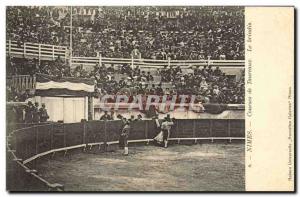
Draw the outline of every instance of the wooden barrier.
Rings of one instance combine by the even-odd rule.
[[[161,68],[165,66],[180,66],[183,68],[187,68],[191,66],[202,66],[209,65],[222,67],[235,68],[244,67],[246,61],[242,60],[173,60],[169,58],[164,60],[146,59],[140,58],[141,59],[127,58],[114,58],[102,57],[101,55],[94,57],[74,57],[70,55],[70,49],[66,46],[62,46],[45,44],[25,42],[26,43],[20,43],[10,40],[6,40],[6,51],[7,55],[16,57],[35,58],[39,60],[54,60],[59,57],[65,60],[65,61],[69,60],[72,67],[81,65],[86,68],[88,67],[92,67],[98,64],[102,64],[119,65],[128,64],[132,66],[139,66],[143,68]]]
[[[18,158],[15,154],[15,150],[12,150],[10,146],[8,144],[7,146],[7,167],[6,165],[7,171],[7,190],[12,191],[64,191],[64,186],[58,183],[51,183],[44,179],[40,176],[38,175],[36,170],[28,168],[25,164],[23,164],[22,160]]]
[[[7,40],[6,43],[6,52],[8,56],[19,57],[24,58],[22,57],[29,58],[36,58],[40,60],[54,60],[60,57],[60,58],[65,60],[69,59],[69,52],[68,47],[64,46],[53,45],[37,43],[29,43],[31,42],[20,43],[11,40]]]
[[[16,153],[19,158],[23,159],[25,164],[41,156],[58,151],[68,150],[74,148],[90,146],[102,144],[102,143],[106,144],[111,142],[118,141],[122,127],[122,122],[118,120],[113,121],[92,121],[80,123],[68,123],[70,124],[56,123],[43,125],[39,125],[27,128],[17,130],[10,135],[15,142],[12,142],[15,146]],[[203,138],[220,139],[237,139],[244,138],[244,119],[237,120],[235,119],[182,119],[175,121],[175,124],[172,128],[170,138],[173,139],[199,140]],[[131,128],[129,140],[144,140],[148,141],[154,138],[158,131],[154,122],[154,120],[143,120],[139,121],[131,122]]]
[[[28,90],[32,91],[35,90],[36,84],[36,76],[24,75],[15,75],[7,78],[7,83],[10,87],[14,88],[15,91],[19,92],[23,92],[28,89]]]

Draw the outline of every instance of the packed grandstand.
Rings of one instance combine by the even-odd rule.
[[[144,7],[72,7],[72,11],[70,7],[7,7],[7,32],[6,39],[16,41],[18,45],[27,42],[64,46],[68,47],[74,57],[96,57],[100,56],[115,58],[137,58],[159,60],[208,60],[244,60],[244,8],[240,7]],[[44,74],[58,77],[93,78],[95,82],[95,96],[100,96],[106,94],[119,94],[126,91],[134,95],[138,94],[145,95],[153,94],[160,95],[197,95],[199,101],[206,103],[244,104],[244,74],[238,79],[228,76],[218,67],[213,67],[209,65],[202,67],[191,65],[188,69],[184,69],[180,66],[162,66],[150,71],[140,66],[133,66],[126,63],[118,65],[97,64],[93,69],[86,70],[81,64],[72,69],[68,60],[59,57],[54,60],[46,60],[34,58],[16,57],[7,55],[7,76]],[[23,96],[12,87],[8,87],[8,101],[23,101]],[[70,18],[72,12],[72,24]]]

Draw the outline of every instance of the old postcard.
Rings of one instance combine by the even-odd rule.
[[[195,6],[37,6],[6,6],[6,185],[7,191],[90,192],[155,192],[223,192],[276,191],[291,192],[295,191],[294,92],[294,7]]]

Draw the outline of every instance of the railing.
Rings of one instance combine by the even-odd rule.
[[[95,66],[97,64],[101,65],[102,64],[115,64],[117,65],[128,64],[132,66],[139,66],[142,68],[161,68],[165,66],[181,66],[181,68],[187,68],[191,66],[205,66],[209,65],[222,67],[226,67],[235,68],[244,67],[246,61],[242,60],[171,60],[170,58],[166,60],[144,59],[124,58],[107,58],[99,56],[100,57],[72,57],[71,64],[73,65],[71,66],[82,65],[85,67],[91,66]]]
[[[10,87],[14,88],[17,92],[21,92],[27,90],[25,89],[33,90],[35,89],[36,81],[36,76],[24,75],[15,75],[7,78],[7,83]]]
[[[59,57],[64,60],[66,61],[69,57],[69,51],[67,47],[65,46],[50,45],[48,44],[31,43],[27,42],[23,43],[19,43],[15,41],[7,40],[6,43],[6,51],[7,55],[11,56],[29,58],[36,58],[40,60],[54,60],[58,58]]]
[[[223,67],[233,68],[244,67],[246,61],[242,60],[173,60],[169,58],[166,60],[144,59],[124,58],[112,58],[102,57],[101,55],[97,57],[71,57],[71,67],[81,65],[85,67],[92,67],[98,64],[115,64],[117,65],[128,64],[132,66],[139,66],[145,68],[159,68],[165,66],[181,66],[182,68],[186,68],[192,65],[195,66],[202,66],[209,65]],[[59,57],[66,60],[70,60],[70,54],[68,47],[64,46],[60,46],[44,44],[32,43],[27,42],[25,43],[19,43],[15,41],[7,40],[6,43],[6,53],[11,56],[16,56],[37,58],[40,60],[54,60]]]

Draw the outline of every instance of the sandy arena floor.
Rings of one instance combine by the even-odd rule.
[[[173,145],[166,149],[160,147],[150,146],[138,146],[129,148],[130,156],[123,156],[121,150],[114,152],[93,154],[91,153],[80,153],[72,155],[70,159],[61,157],[39,164],[39,171],[42,176],[51,182],[56,182],[64,185],[66,191],[244,191],[245,180],[244,143],[238,144],[218,144],[186,145]]]

